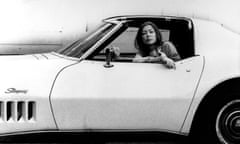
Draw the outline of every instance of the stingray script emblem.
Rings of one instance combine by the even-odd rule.
[[[26,94],[28,91],[29,90],[19,90],[15,88],[8,88],[5,92],[6,94],[15,93],[17,94],[20,93]]]

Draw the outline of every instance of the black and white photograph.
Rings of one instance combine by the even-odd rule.
[[[240,144],[240,4],[240,0],[0,0],[0,143],[49,144],[70,144],[74,143],[93,144],[233,144]]]

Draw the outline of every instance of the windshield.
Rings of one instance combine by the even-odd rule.
[[[72,43],[72,44],[65,48],[60,49],[57,53],[68,56],[72,57],[76,57],[78,58],[80,57],[90,48],[97,42],[107,34],[115,25],[116,24],[108,23],[102,23],[93,30],[88,32],[83,36],[76,41]]]

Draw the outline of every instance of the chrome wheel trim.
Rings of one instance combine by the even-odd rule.
[[[222,107],[217,116],[216,123],[215,127],[217,136],[220,141],[224,144],[228,144],[235,143],[240,141],[240,100],[234,100],[224,105],[226,106]]]

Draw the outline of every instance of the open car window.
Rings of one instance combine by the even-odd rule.
[[[96,55],[93,58],[93,60],[105,60],[105,54],[106,48],[113,47],[118,47],[120,51],[120,57],[117,57],[119,58],[114,61],[127,61],[131,62],[134,57],[135,57],[137,53],[137,49],[134,47],[134,43],[137,32],[139,28],[137,27],[128,27],[128,28],[109,44]],[[161,29],[159,29],[162,35],[163,41],[167,41],[169,40],[170,32],[169,30]]]
[[[120,55],[117,60],[116,58],[114,61],[131,62],[138,52],[134,45],[136,35],[139,28],[137,27],[128,27],[126,30],[119,35],[110,43],[106,46],[98,53],[91,58],[93,60],[104,61],[106,58],[106,53],[105,55],[106,48],[115,47],[119,48],[120,54]],[[170,41],[171,31],[168,29],[159,29],[159,30],[162,35],[163,42],[164,41]]]
[[[117,47],[119,48],[120,56],[116,59],[112,59],[115,61],[128,62],[132,62],[133,59],[136,55],[138,51],[135,47],[135,40],[137,32],[140,26],[143,22],[150,21],[151,21],[157,25],[161,34],[162,34],[162,40],[165,41],[170,41],[176,48],[182,60],[183,59],[188,58],[196,55],[194,53],[194,48],[193,27],[192,23],[190,20],[182,19],[169,19],[159,18],[151,19],[150,17],[149,21],[148,19],[140,19],[126,20],[123,24],[119,31],[116,31],[116,33],[111,35],[110,38],[97,48],[95,52],[90,56],[86,59],[101,61],[105,61],[106,60],[106,56],[105,52],[107,48],[113,47]]]

